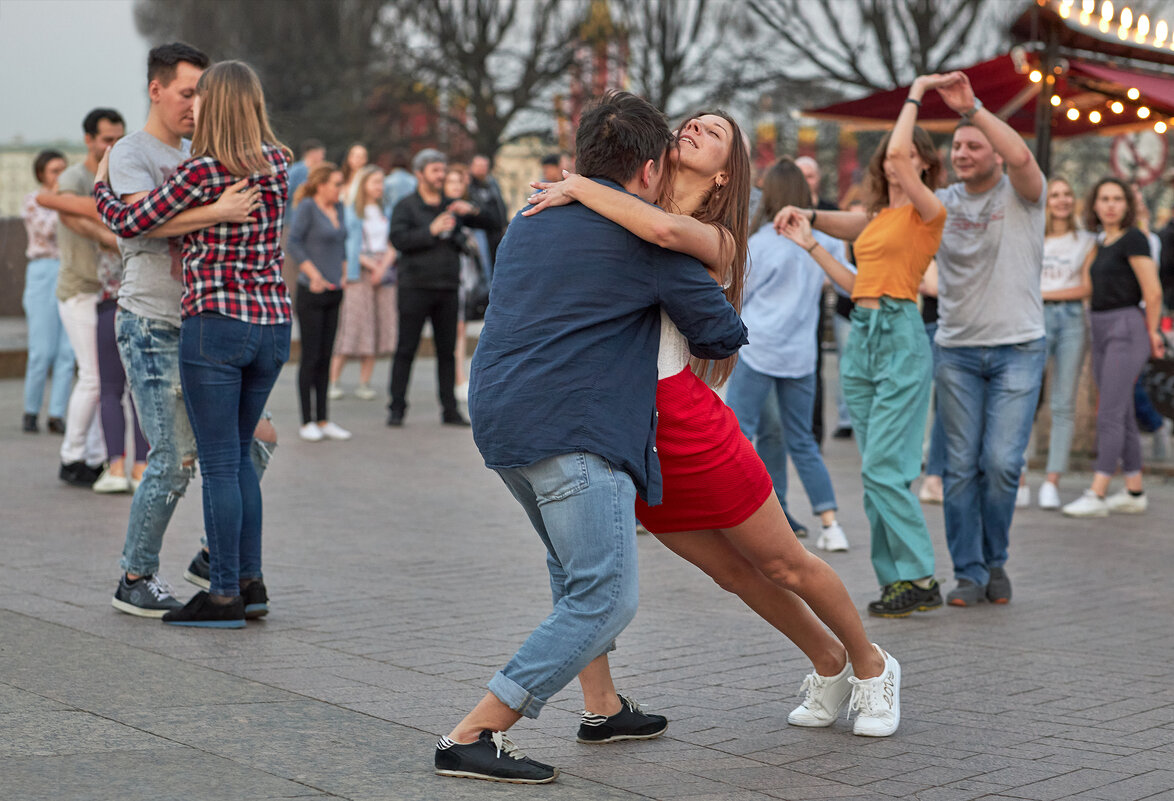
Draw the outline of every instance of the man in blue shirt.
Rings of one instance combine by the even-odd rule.
[[[309,172],[316,166],[325,160],[326,147],[318,139],[308,139],[302,142],[300,149],[301,160],[291,165],[288,171],[288,199],[292,200],[298,187],[307,180]]]
[[[488,466],[496,470],[529,517],[546,548],[555,609],[489,683],[489,694],[437,747],[434,766],[441,775],[541,784],[555,779],[558,770],[523,756],[503,735],[522,716],[537,717],[547,700],[596,659],[602,659],[636,612],[637,589],[634,501],[638,493],[653,505],[661,500],[661,480],[655,445],[655,400],[661,307],[689,341],[695,356],[724,359],[746,342],[744,325],[698,261],[648,244],[578,203],[513,220],[498,250],[492,301],[473,362],[470,409],[474,438]],[[644,100],[622,92],[606,95],[598,106],[583,115],[577,137],[581,173],[652,203],[659,193],[664,153],[672,138],[663,116]]]

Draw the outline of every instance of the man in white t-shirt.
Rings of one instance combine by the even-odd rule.
[[[935,384],[946,440],[947,460],[943,479],[946,535],[958,585],[946,598],[952,606],[972,606],[982,601],[1008,603],[1012,588],[1005,567],[1017,489],[1045,363],[1045,324],[1040,290],[1046,197],[1044,176],[1021,136],[978,101],[964,73],[956,72],[953,81],[937,89],[945,103],[964,118],[954,134],[950,157],[959,182],[936,192],[949,212],[937,257],[939,276],[939,325],[935,340]]]

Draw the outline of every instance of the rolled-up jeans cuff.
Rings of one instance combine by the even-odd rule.
[[[813,507],[813,514],[818,515],[828,511],[839,511],[836,502],[828,502]]]
[[[488,684],[488,689],[503,703],[511,709],[528,718],[537,718],[545,705],[545,701],[535,696],[499,671],[492,678]]]

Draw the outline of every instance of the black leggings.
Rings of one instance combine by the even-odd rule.
[[[301,340],[301,355],[298,376],[299,398],[303,424],[328,420],[328,397],[329,369],[339,318],[339,310],[343,294],[342,290],[327,290],[320,293],[312,293],[305,285],[298,285],[296,297],[296,311],[298,318]],[[316,397],[316,416],[311,412],[311,392],[312,388]]]

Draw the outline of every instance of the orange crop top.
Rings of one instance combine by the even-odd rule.
[[[851,299],[887,296],[896,299],[917,300],[920,281],[939,247],[946,219],[945,208],[931,221],[923,221],[914,204],[909,203],[899,207],[882,209],[868,224],[853,244],[857,273]]]

